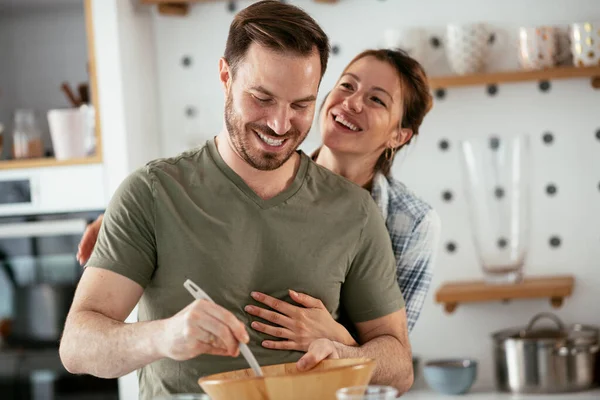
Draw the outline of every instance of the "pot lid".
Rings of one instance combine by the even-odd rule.
[[[493,334],[493,338],[499,340],[513,339],[522,340],[529,340],[539,342],[549,342],[554,343],[557,341],[566,341],[568,337],[566,332],[558,330],[541,329],[535,330],[527,330],[527,328],[513,328],[500,331]]]
[[[576,345],[592,345],[600,342],[600,328],[591,325],[575,324],[566,327],[556,315],[549,313],[540,313],[532,318],[527,327],[507,329],[494,333],[493,338],[497,340],[515,339],[520,340],[528,340],[553,343],[557,341],[568,341]],[[544,327],[536,328],[535,324],[543,318],[553,320],[555,327]]]

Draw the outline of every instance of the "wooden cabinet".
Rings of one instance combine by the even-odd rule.
[[[156,5],[159,13],[164,15],[183,16],[188,14],[190,5],[194,3],[200,3],[213,2],[217,1],[224,2],[228,1],[231,2],[230,0],[140,0],[142,4],[152,5]],[[336,3],[340,0],[312,0],[318,3]]]
[[[0,170],[97,163],[102,163],[102,143],[95,54],[91,0],[21,0],[17,2],[10,0],[0,0],[0,97],[0,122],[4,127],[3,140],[4,148],[0,155]],[[79,99],[78,86],[82,85],[95,111],[95,151],[87,157],[58,161],[53,156],[53,147],[49,132],[47,113],[49,109],[73,107],[61,89],[62,82],[67,82],[75,94],[75,99]],[[40,130],[44,156],[39,158],[13,159],[12,137],[14,129],[12,113],[21,108],[35,111],[37,125]]]

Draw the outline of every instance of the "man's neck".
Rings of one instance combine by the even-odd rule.
[[[374,174],[373,172],[376,161],[367,156],[359,158],[355,155],[334,155],[328,147],[322,146],[316,158],[316,163],[324,167],[337,174],[342,176],[358,185],[368,189],[371,185]]]
[[[274,170],[268,171],[258,170],[250,165],[235,151],[228,134],[227,130],[223,129],[216,139],[217,148],[221,157],[228,166],[260,197],[265,200],[275,197],[289,187],[295,178],[301,160],[299,155],[295,153],[281,166]]]

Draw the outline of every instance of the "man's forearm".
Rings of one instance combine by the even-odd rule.
[[[160,330],[161,321],[157,321],[134,323],[126,323],[114,320],[96,312],[90,311],[81,311],[69,316],[60,345],[60,357],[65,367],[69,372],[77,374],[88,374],[103,378],[116,378],[138,369],[161,358],[156,344]]]
[[[399,390],[401,394],[409,390],[413,382],[412,354],[410,348],[402,345],[400,341],[391,335],[383,335],[372,340],[359,347],[347,346],[340,343],[335,343],[336,348],[341,358],[348,358],[365,357],[375,359],[377,363],[371,382],[375,384],[394,386]]]

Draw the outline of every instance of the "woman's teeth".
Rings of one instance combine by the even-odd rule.
[[[342,115],[337,115],[339,116],[335,116],[335,121],[343,125],[356,132],[357,131],[359,131],[359,128],[350,122],[344,119]]]
[[[271,146],[277,147],[282,145],[285,139],[276,140],[257,132],[257,135],[267,144]]]

